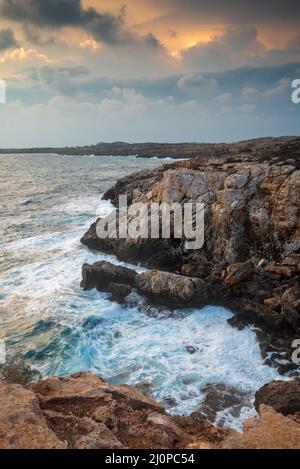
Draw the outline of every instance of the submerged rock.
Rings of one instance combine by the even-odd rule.
[[[199,410],[210,422],[215,423],[218,413],[226,411],[227,417],[231,416],[235,418],[239,417],[244,407],[251,407],[251,394],[239,389],[220,383],[209,384],[202,389],[201,391],[205,393],[205,398]],[[218,426],[226,426],[226,417],[224,416],[218,419]]]

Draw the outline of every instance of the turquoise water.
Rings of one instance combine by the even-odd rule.
[[[201,390],[208,383],[224,383],[247,391],[254,396],[255,390],[268,381],[278,378],[276,371],[263,364],[254,332],[249,328],[239,331],[229,326],[226,321],[232,314],[224,308],[208,306],[201,310],[178,311],[174,316],[151,314],[136,300],[122,307],[108,300],[107,294],[94,291],[84,292],[80,289],[81,267],[84,262],[91,263],[101,259],[118,262],[113,256],[92,252],[80,244],[79,239],[97,215],[104,215],[112,209],[110,203],[101,201],[101,194],[120,177],[139,169],[154,168],[162,164],[158,159],[145,160],[132,157],[99,157],[40,155],[0,155],[0,198],[1,202],[0,225],[0,273],[1,333],[9,352],[19,352],[45,375],[62,375],[77,371],[91,369],[114,383],[143,384],[154,398],[165,404],[170,411],[181,414],[197,410],[205,396]],[[241,418],[226,417],[228,426],[239,429],[244,418],[254,414],[254,408],[245,406]],[[189,354],[186,349],[187,344],[195,347],[197,353]]]

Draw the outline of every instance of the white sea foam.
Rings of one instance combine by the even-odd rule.
[[[86,345],[85,353],[89,351],[92,368],[115,382],[126,382],[133,385],[143,382],[150,383],[154,389],[153,396],[159,401],[164,403],[170,398],[178,404],[170,409],[173,413],[186,414],[198,410],[204,397],[203,387],[210,383],[223,383],[254,394],[257,389],[268,381],[279,378],[278,372],[270,367],[263,365],[257,340],[253,331],[249,328],[239,331],[228,325],[227,320],[232,314],[225,308],[209,306],[201,310],[194,309],[184,319],[172,318],[162,320],[148,317],[133,309],[114,311],[115,315],[113,322],[106,325],[102,323],[85,337]],[[240,429],[244,418],[250,415],[255,415],[254,407],[244,407],[241,418],[227,418],[227,426]],[[191,345],[197,350],[193,355],[187,352],[186,345]],[[225,417],[220,414],[217,419]]]
[[[53,206],[51,212],[60,212],[69,214],[74,215],[85,214],[89,214],[93,216],[103,217],[109,214],[114,208],[110,201],[101,200],[103,194],[99,194],[99,196],[84,197],[80,197],[72,199],[66,203],[58,205]]]
[[[125,308],[109,301],[107,294],[94,291],[83,292],[80,287],[81,268],[83,263],[92,263],[101,259],[134,268],[138,271],[145,270],[118,261],[114,256],[90,251],[80,243],[79,239],[96,216],[106,216],[113,208],[110,202],[101,201],[101,195],[76,197],[63,203],[60,192],[49,210],[49,218],[45,230],[50,230],[37,235],[25,227],[21,234],[23,238],[17,237],[12,241],[11,234],[6,243],[1,243],[2,257],[7,263],[1,282],[2,290],[4,328],[12,333],[15,342],[23,352],[29,351],[36,356],[34,364],[46,373],[64,374],[90,368],[114,382],[133,384],[145,382],[153,386],[153,396],[163,403],[172,398],[178,405],[169,408],[173,413],[188,413],[198,409],[204,397],[202,388],[208,383],[224,383],[252,393],[266,382],[279,377],[276,371],[263,364],[254,331],[249,328],[239,331],[229,326],[226,321],[232,314],[223,308],[209,306],[201,310],[186,311],[185,317],[162,319],[149,317],[136,307]],[[255,413],[254,408],[245,406],[240,418],[234,418],[227,410],[218,414],[217,421],[226,420],[227,427],[240,428],[244,418]],[[68,334],[61,336],[50,327],[32,332],[31,327],[49,319],[56,324],[58,331],[68,330]],[[15,199],[26,203],[31,194],[24,194]],[[197,352],[190,354],[186,349],[187,344],[193,346]],[[54,215],[56,222],[55,229],[51,230],[51,220]],[[69,216],[72,223],[67,231],[66,224]],[[35,233],[40,233],[38,218]],[[61,230],[59,224],[60,216],[62,221]],[[116,172],[120,171],[117,163]],[[49,165],[52,159],[47,159]]]

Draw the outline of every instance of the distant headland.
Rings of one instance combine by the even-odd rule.
[[[9,149],[0,149],[0,154],[53,153],[63,155],[67,155],[126,156],[135,155],[141,158],[172,158],[176,159],[187,158],[185,159],[203,156],[216,156],[234,152],[234,146],[238,146],[240,152],[241,147],[245,153],[250,153],[255,149],[256,152],[261,144],[265,149],[269,144],[274,150],[274,144],[279,146],[283,143],[289,142],[293,143],[300,138],[299,136],[290,136],[288,137],[269,137],[254,139],[233,143],[199,143],[195,142],[179,143],[156,143],[152,142],[142,143],[128,143],[124,142],[100,143],[88,146],[65,147],[57,148],[53,147]]]

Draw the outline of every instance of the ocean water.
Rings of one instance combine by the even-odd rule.
[[[140,169],[150,169],[161,165],[161,160],[129,157],[62,156],[51,155],[0,155],[0,266],[0,338],[4,339],[8,353],[19,353],[46,376],[67,374],[78,371],[92,370],[113,383],[124,383],[140,386],[165,405],[171,413],[187,414],[198,409],[204,398],[203,387],[208,384],[223,383],[245,391],[253,398],[256,390],[266,382],[279,378],[275,370],[263,364],[255,334],[251,327],[239,331],[226,324],[232,313],[224,308],[208,306],[203,309],[181,310],[172,316],[147,314],[138,302],[122,306],[110,301],[108,294],[95,291],[84,292],[80,289],[81,265],[103,259],[124,265],[113,256],[90,251],[79,243],[80,238],[96,217],[108,213],[112,208],[111,203],[101,201],[101,195],[120,177]],[[217,421],[223,419],[226,426],[241,430],[243,419],[255,413],[252,405],[247,404],[237,418],[226,411],[217,416]],[[194,346],[195,354],[188,353],[186,346]]]

